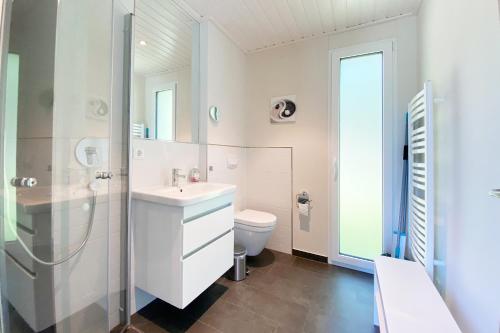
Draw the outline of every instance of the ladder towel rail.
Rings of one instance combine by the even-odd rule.
[[[415,96],[408,105],[408,109],[410,121],[408,125],[409,141],[409,167],[410,173],[409,196],[411,203],[409,206],[409,237],[410,244],[409,248],[413,259],[420,263],[424,266],[427,273],[432,279],[433,275],[434,253],[434,242],[433,203],[434,199],[433,192],[433,119],[432,111],[433,107],[432,84],[428,80],[424,85],[424,89]]]

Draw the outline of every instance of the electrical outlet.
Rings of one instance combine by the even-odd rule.
[[[134,148],[133,152],[133,156],[135,160],[143,160],[145,154],[143,149],[141,148]]]

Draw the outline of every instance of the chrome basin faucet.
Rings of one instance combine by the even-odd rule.
[[[172,168],[172,186],[178,187],[186,182],[186,175],[182,170],[178,168],[174,168],[173,170]],[[180,179],[184,179],[183,180],[181,183]]]

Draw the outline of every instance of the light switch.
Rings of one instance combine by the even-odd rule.
[[[144,150],[141,148],[134,148],[133,155],[134,159],[139,160],[140,160],[144,159]]]

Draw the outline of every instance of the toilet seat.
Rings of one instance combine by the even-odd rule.
[[[273,229],[276,224],[277,219],[275,215],[265,212],[248,209],[239,212],[235,214],[234,220],[235,224],[238,224],[242,226],[242,228],[246,229],[245,226],[252,230],[259,228],[269,229]]]

